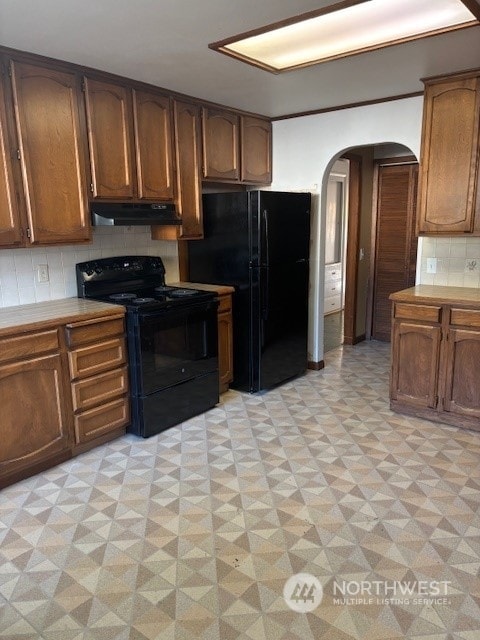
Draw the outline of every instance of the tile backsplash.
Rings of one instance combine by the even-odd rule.
[[[93,229],[93,242],[85,245],[71,245],[33,248],[29,249],[8,249],[0,251],[0,307],[58,299],[77,295],[74,264],[88,260],[119,255],[159,255],[165,264],[167,283],[179,280],[177,243],[173,241],[155,241],[151,239],[150,227],[99,227]],[[38,282],[38,265],[47,265],[49,282]]]
[[[480,238],[468,237],[450,237],[442,238],[422,237],[419,243],[419,261],[417,275],[417,284],[429,284],[480,288]],[[429,258],[436,258],[436,273],[427,273],[427,262]]]

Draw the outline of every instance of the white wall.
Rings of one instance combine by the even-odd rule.
[[[309,331],[309,360],[319,363],[323,358],[323,279],[325,212],[326,181],[333,162],[342,152],[353,147],[386,143],[397,143],[405,145],[419,158],[423,97],[417,97],[367,106],[273,122],[273,190],[308,190],[314,193],[311,252]]]
[[[166,279],[171,282],[179,280],[177,245],[175,241],[152,241],[150,235],[150,227],[98,227],[93,230],[93,240],[92,244],[43,247],[28,249],[12,249],[0,250],[0,307],[58,299],[77,295],[75,275],[75,263],[93,259],[118,255],[157,255],[162,258],[166,268]],[[37,265],[48,265],[49,283],[39,283],[37,277]]]

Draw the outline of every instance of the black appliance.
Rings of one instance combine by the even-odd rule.
[[[101,203],[93,202],[91,205],[91,217],[93,226],[113,226],[152,225],[181,225],[181,219],[177,216],[174,203]]]
[[[165,270],[161,258],[152,256],[124,256],[87,261],[76,265],[78,297],[125,305],[127,310],[126,318],[131,396],[132,422],[129,431],[144,437],[149,437],[211,408],[218,402],[219,393],[217,326],[217,301],[213,293],[167,286],[165,282]]]
[[[189,242],[189,276],[192,281],[203,283],[228,284],[235,287],[233,303],[234,373],[233,388],[253,392],[270,388],[305,371],[307,364],[308,288],[311,194],[265,191],[211,193],[203,196],[204,240]]]

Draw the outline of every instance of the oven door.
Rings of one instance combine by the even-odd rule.
[[[218,370],[217,301],[213,300],[205,303],[151,313],[139,314],[132,319],[134,326],[129,332],[129,340],[132,380],[132,394],[139,396],[145,396],[155,392]]]

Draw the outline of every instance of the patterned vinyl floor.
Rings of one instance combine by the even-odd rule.
[[[128,435],[0,492],[0,639],[5,640],[238,640],[451,639],[478,640],[480,636],[480,434],[394,414],[387,408],[388,345],[372,342],[330,351],[324,371],[309,373],[272,391],[252,396],[229,390],[215,409],[146,441]],[[286,580],[299,572],[316,576],[324,589],[322,601],[303,581],[286,599],[306,604],[316,597],[318,606],[309,612],[293,612],[282,595]]]

